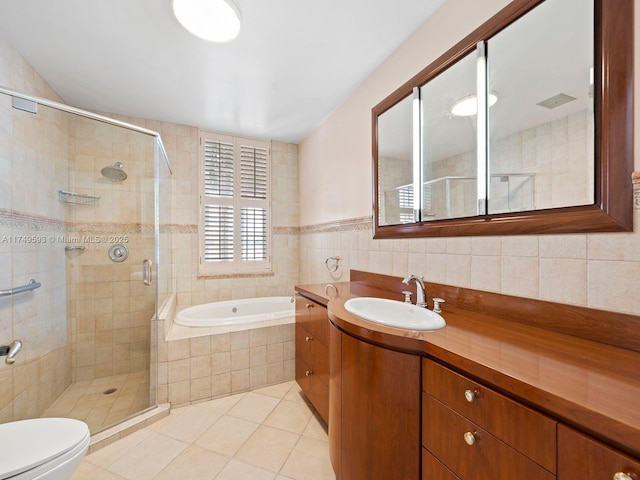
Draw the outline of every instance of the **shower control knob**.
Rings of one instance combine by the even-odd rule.
[[[110,247],[108,254],[110,259],[115,262],[122,262],[128,258],[129,252],[128,248],[124,245],[118,244]]]

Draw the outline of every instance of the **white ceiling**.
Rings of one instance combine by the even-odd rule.
[[[324,0],[312,2],[303,0],[237,0],[244,21],[239,37],[227,44],[209,43],[192,36],[180,26],[172,13],[170,0],[2,0],[0,8],[0,32],[68,104],[82,108],[190,125],[227,133],[297,143],[309,133],[421,24],[446,0]]]

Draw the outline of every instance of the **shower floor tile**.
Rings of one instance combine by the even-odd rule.
[[[77,382],[69,386],[63,393],[44,413],[42,417],[64,417],[80,419],[87,423],[92,434],[96,433],[125,419],[149,407],[149,372],[137,372],[130,374],[126,374],[99,378],[92,381]]]

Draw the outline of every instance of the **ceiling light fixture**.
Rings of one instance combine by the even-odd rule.
[[[231,0],[171,0],[174,14],[182,26],[194,35],[207,41],[223,43],[233,40],[239,33],[241,24],[239,8]]]
[[[467,96],[460,99],[454,103],[451,109],[451,113],[456,116],[471,116],[477,114],[477,98],[475,94],[472,94]],[[490,108],[496,103],[498,98],[496,93],[492,92],[488,96],[489,98],[488,103]]]

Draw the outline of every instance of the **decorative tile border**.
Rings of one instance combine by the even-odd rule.
[[[8,227],[23,229],[27,230],[64,232],[65,226],[65,222],[62,220],[36,215],[27,214],[8,209],[0,209],[0,225]]]
[[[142,233],[147,234],[153,234],[155,225],[146,223],[118,222],[107,223],[103,222],[92,223],[88,222],[67,222],[63,220],[28,214],[7,209],[0,209],[0,225],[9,227],[33,230],[49,230],[67,233],[90,232],[94,234],[107,234],[111,233],[126,234]],[[275,235],[293,235],[334,232],[371,230],[372,226],[372,216],[366,216],[311,225],[301,226],[274,226],[271,232]],[[198,228],[196,224],[163,224],[159,230],[164,233],[197,234]],[[640,185],[640,172],[636,172],[639,176],[634,178],[634,190],[639,188],[636,184]]]
[[[349,231],[359,231],[372,230],[372,216],[367,216],[365,217],[361,217],[317,224],[313,225],[303,226],[298,229],[300,234],[323,233]]]

